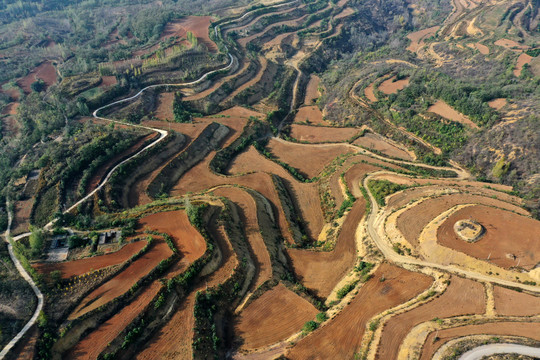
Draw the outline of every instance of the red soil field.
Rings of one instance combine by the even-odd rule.
[[[478,129],[478,126],[467,117],[457,111],[441,100],[437,100],[435,104],[430,106],[428,109],[429,112],[432,112],[440,116],[449,120],[457,122],[467,126],[471,128]]]
[[[355,152],[351,147],[344,145],[325,145],[313,146],[283,141],[272,138],[268,144],[269,151],[282,161],[297,169],[301,172],[305,174],[310,178],[317,176],[327,165],[339,155]]]
[[[108,344],[114,340],[122,331],[128,325],[146,308],[157,294],[162,285],[159,281],[155,281],[149,286],[128,305],[124,307],[115,315],[86,336],[74,347],[66,354],[65,358],[74,359],[96,359],[100,353],[107,349]]]
[[[533,57],[525,53],[522,53],[518,58],[516,65],[516,66],[513,72],[516,77],[520,77],[524,64],[528,64],[532,61]]]
[[[16,102],[8,104],[4,109],[3,108],[2,115],[16,115],[17,113],[17,108],[19,107],[20,103]]]
[[[456,338],[471,335],[484,335],[501,336],[505,335],[512,336],[519,336],[534,339],[540,341],[540,323],[499,322],[485,324],[475,325],[469,325],[437,331],[430,334],[427,338],[422,351],[421,360],[428,360],[432,359],[434,353],[443,345],[449,341]],[[440,340],[434,341],[436,335]]]
[[[91,178],[88,182],[86,190],[87,193],[96,188],[106,175],[108,171],[124,159],[125,159],[142,149],[146,142],[157,138],[159,134],[154,132],[143,137],[139,140],[133,145],[124,152],[119,154],[111,159],[101,166],[100,166],[98,170]]]
[[[320,94],[318,90],[319,82],[320,84],[320,79],[319,77],[315,75],[311,75],[308,84],[306,88],[306,92],[304,102],[305,105],[311,105],[314,99],[318,98]]]
[[[155,117],[161,120],[174,121],[173,106],[174,96],[175,96],[174,92],[170,92],[166,93],[160,93],[158,100],[157,108],[155,112]]]
[[[494,291],[495,311],[498,315],[513,316],[532,316],[540,314],[540,297],[527,294],[515,291],[494,285]]]
[[[503,268],[508,268],[518,265],[531,271],[540,260],[540,242],[538,238],[540,231],[540,221],[495,208],[479,205],[464,208],[451,215],[437,230],[437,240],[442,245],[480,259],[487,259],[491,253],[489,261]],[[459,220],[472,219],[484,226],[485,233],[477,242],[469,243],[460,239],[453,229],[454,224]],[[506,254],[513,254],[515,258],[508,258]]]
[[[20,99],[20,93],[17,87],[10,87],[10,88],[5,90],[1,88],[7,83],[4,83],[0,85],[0,92],[1,92],[7,95],[11,98],[16,101],[19,101]]]
[[[366,326],[369,320],[377,314],[411,299],[426,289],[433,282],[430,277],[403,269],[383,262],[376,271],[371,279],[361,287],[357,294],[349,304],[333,319],[310,335],[301,340],[286,354],[287,358],[307,360],[318,359],[351,359],[359,349]],[[386,279],[383,283],[379,280],[382,276]]]
[[[296,19],[288,20],[275,23],[272,24],[267,27],[261,32],[252,35],[247,37],[238,39],[238,41],[237,41],[240,46],[244,47],[250,42],[255,39],[264,35],[268,31],[276,27],[287,26],[295,26],[301,23],[308,15],[306,14]]]
[[[426,200],[401,214],[397,219],[397,226],[399,230],[411,245],[418,246],[418,237],[425,226],[436,217],[440,214],[456,205],[475,203],[491,206],[495,206],[511,210],[519,211],[523,213],[525,211],[517,206],[506,203],[502,201],[477,195],[465,194],[452,194]]]
[[[236,184],[251,188],[262,194],[273,206],[277,211],[277,221],[284,237],[290,243],[294,242],[288,230],[288,226],[277,194],[272,181],[269,175],[265,173],[251,173],[237,177],[230,177],[220,176],[210,171],[208,165],[211,159],[215,156],[215,152],[208,155],[204,160],[192,168],[189,172],[184,175],[179,183],[175,185],[171,193],[173,195],[182,195],[191,192],[197,193],[204,190],[218,185],[231,184]],[[280,166],[269,161],[262,157],[254,149],[248,151],[253,151],[255,160],[255,164],[265,162],[270,164],[280,171],[279,175],[290,176]],[[320,215],[322,222],[322,211]],[[249,169],[250,172],[255,169]]]
[[[407,47],[407,51],[416,52],[425,45],[424,40],[436,34],[440,27],[441,26],[436,26],[429,28],[414,32],[406,36],[411,40],[411,44]]]
[[[116,76],[103,76],[101,77],[102,81],[99,87],[104,88],[106,88],[117,84],[117,81]]]
[[[317,125],[328,125],[328,122],[323,119],[323,115],[317,106],[304,106],[299,108],[295,116],[294,122],[298,123],[299,122],[304,122],[311,123]]]
[[[396,76],[393,76],[393,77],[384,81],[379,85],[378,89],[382,92],[388,95],[391,94],[395,93],[409,85],[409,79],[407,78],[399,80],[396,80]]]
[[[218,227],[216,219],[212,219],[209,223],[209,232],[215,240],[222,254],[222,263],[219,269],[201,280],[195,288],[181,304],[167,324],[156,333],[149,342],[144,350],[137,355],[136,359],[155,359],[156,354],[160,354],[160,358],[165,359],[192,359],[192,353],[193,325],[194,327],[193,309],[195,301],[195,296],[198,291],[204,291],[207,287],[212,287],[224,282],[231,274],[238,262],[231,245],[222,227]]]
[[[447,289],[441,296],[425,304],[404,313],[392,317],[384,326],[383,331],[379,345],[376,359],[397,359],[399,348],[403,340],[413,327],[425,321],[431,320],[436,317],[443,318],[460,315],[477,314],[483,313],[485,309],[485,297],[484,288],[482,284],[469,280],[453,276],[450,280],[451,282]]]
[[[353,142],[353,144],[361,146],[378,151],[379,151],[385,155],[402,159],[407,160],[413,160],[410,154],[404,150],[394,145],[388,141],[383,137],[379,135],[370,133],[366,133],[364,136],[360,137]]]
[[[181,210],[163,212],[150,215],[143,218],[139,221],[142,229],[154,230],[171,236],[175,246],[179,251],[182,257],[182,261],[171,269],[172,277],[177,272],[183,271],[185,263],[191,263],[202,256],[206,250],[206,242],[202,236],[191,224],[185,212]]]
[[[74,276],[78,276],[92,271],[111,266],[121,264],[129,259],[146,245],[146,241],[138,241],[126,245],[116,252],[104,255],[87,258],[71,261],[52,263],[38,263],[33,265],[36,270],[41,273],[46,274],[52,271],[59,270],[62,274],[62,278],[67,279]]]
[[[209,27],[213,17],[207,16],[187,16],[183,18],[167,24],[160,38],[162,40],[174,36],[181,38],[186,36],[188,31],[190,31],[203,43],[207,46],[209,50],[213,52],[217,51],[217,46],[209,37]]]
[[[254,260],[256,267],[256,273],[252,282],[252,288],[256,288],[263,283],[271,278],[272,274],[272,267],[271,260],[262,236],[260,232],[257,216],[257,210],[255,200],[244,190],[235,187],[219,188],[213,192],[218,196],[223,196],[227,198],[238,206],[240,210],[239,214],[244,228],[244,232],[247,238]]]
[[[364,89],[364,94],[369,101],[372,102],[377,102],[378,100],[374,92],[374,83],[371,83],[369,86]]]
[[[312,304],[288,289],[284,285],[279,284],[255,300],[242,311],[237,320],[235,326],[235,333],[243,342],[241,349],[251,350],[261,348],[278,342],[284,340],[298,331],[300,331],[305,322],[314,318],[318,311]]]
[[[489,53],[489,48],[486,46],[480,43],[472,43],[467,45],[468,46],[471,48],[476,49],[482,54],[484,55],[488,55]]]
[[[289,248],[288,253],[295,273],[303,285],[314,292],[319,297],[326,298],[343,277],[352,269],[356,259],[355,233],[358,226],[365,213],[365,208],[366,204],[364,198],[358,198],[347,217],[339,234],[334,250],[330,252],[321,252]],[[332,272],[327,270],[332,268]]]
[[[15,202],[14,218],[13,223],[11,234],[15,235],[23,233],[29,231],[30,219],[31,212],[33,204],[34,204],[35,198],[31,198],[29,199]]]
[[[74,311],[69,315],[68,319],[72,320],[80,316],[105,304],[128,291],[139,279],[150,272],[160,261],[165,259],[172,255],[172,252],[164,240],[155,237],[154,244],[148,252],[131,264],[124,270],[110,280],[99,287],[92,292],[82,300]]]
[[[38,337],[38,330],[35,324],[26,334],[15,346],[11,352],[11,358],[19,360],[34,360],[35,353]]]
[[[529,46],[518,43],[512,40],[506,39],[498,39],[494,44],[498,46],[504,47],[510,50],[520,52],[521,50],[525,50],[529,49]]]
[[[488,102],[488,105],[492,108],[498,110],[499,110],[507,104],[507,100],[504,98],[498,98]]]
[[[32,90],[30,85],[38,79],[42,79],[48,87],[56,83],[57,77],[56,69],[54,67],[51,62],[44,62],[37,67],[24,77],[18,80],[17,83],[24,91],[26,93],[30,93]]]
[[[311,143],[332,142],[346,142],[358,133],[360,129],[352,128],[324,127],[320,126],[313,126],[297,124],[293,124],[291,127],[291,137],[300,141],[306,141]]]

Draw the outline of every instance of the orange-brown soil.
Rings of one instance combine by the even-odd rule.
[[[410,154],[406,151],[394,145],[388,141],[384,137],[374,134],[370,133],[366,133],[364,136],[360,137],[353,142],[353,144],[365,147],[366,148],[375,150],[380,152],[387,156],[394,157],[406,160],[413,160]]]
[[[29,231],[30,220],[31,212],[35,199],[31,198],[29,199],[15,202],[14,220],[13,223],[12,234],[17,235]]]
[[[263,283],[271,278],[272,274],[272,267],[271,260],[262,236],[260,232],[257,216],[257,210],[255,200],[245,191],[235,187],[228,187],[215,190],[214,194],[218,196],[224,196],[237,205],[240,210],[239,213],[250,248],[253,255],[256,268],[256,272],[252,284],[252,288],[256,288]]]
[[[56,83],[57,77],[56,69],[54,67],[51,62],[44,62],[37,67],[24,77],[18,80],[17,83],[24,91],[25,93],[29,93],[32,91],[31,84],[39,79],[43,80],[48,87]]]
[[[242,342],[241,348],[248,350],[261,348],[278,342],[284,340],[301,329],[305,322],[314,318],[318,311],[312,304],[288,289],[284,285],[280,284],[268,291],[248,305],[240,314],[235,325],[235,332]]]
[[[511,316],[532,316],[540,314],[540,297],[523,293],[497,286],[495,286],[494,291],[495,311],[498,315]]]
[[[531,338],[540,341],[540,323],[499,322],[476,325],[469,325],[437,331],[430,334],[425,341],[420,360],[427,360],[432,359],[434,353],[444,344],[453,339],[465,336],[474,335],[481,335],[504,336],[504,335]],[[434,341],[435,335],[440,340]]]
[[[304,286],[313,291],[319,297],[326,298],[343,277],[352,269],[356,259],[355,233],[358,226],[365,213],[365,208],[366,204],[364,198],[358,198],[347,217],[339,234],[334,250],[329,252],[294,249],[288,249],[288,253],[295,273]],[[332,268],[332,272],[327,270]]]
[[[117,81],[116,76],[102,76],[101,78],[102,80],[99,86],[99,87],[103,88],[107,88],[113,86],[117,84]]]
[[[345,128],[329,127],[313,126],[297,124],[293,124],[291,127],[291,137],[300,141],[305,141],[313,143],[330,142],[346,142],[354,136],[360,131],[355,128]]]
[[[59,270],[62,274],[62,278],[67,279],[74,276],[77,276],[107,267],[120,264],[126,261],[139,251],[146,245],[146,241],[138,241],[136,242],[127,244],[118,251],[108,254],[78,260],[53,263],[39,263],[32,265],[41,273],[46,274],[52,271]]]
[[[485,295],[483,285],[474,281],[457,277],[451,277],[451,283],[443,294],[437,298],[425,304],[404,313],[392,317],[384,326],[383,331],[379,345],[376,359],[397,359],[399,348],[402,342],[411,329],[418,324],[436,318],[445,318],[459,315],[478,314],[485,312]]]
[[[437,232],[437,240],[442,245],[462,252],[479,259],[486,259],[503,268],[509,268],[518,265],[530,271],[540,260],[540,243],[537,238],[540,233],[540,221],[512,213],[508,211],[481,205],[476,205],[464,208],[451,215],[439,228]],[[455,232],[453,227],[456,222],[464,219],[473,219],[484,227],[485,233],[478,241],[471,243],[461,240]],[[513,257],[507,257],[508,253]]]
[[[518,43],[512,40],[506,39],[498,39],[494,44],[498,46],[504,47],[510,50],[519,52],[523,50],[528,50],[529,46]]]
[[[471,128],[478,129],[478,126],[467,117],[457,111],[441,100],[437,100],[435,104],[431,105],[427,110],[436,114],[449,120],[457,122],[467,126]]]
[[[181,256],[181,261],[174,265],[170,271],[170,276],[174,276],[184,270],[186,266],[199,258],[206,252],[206,242],[199,232],[192,226],[185,212],[180,210],[157,213],[145,217],[140,220],[141,228],[144,229],[153,230],[170,235],[176,248],[178,249]]]
[[[165,241],[156,237],[150,250],[141,257],[131,264],[124,270],[110,280],[94,290],[80,302],[76,309],[67,317],[72,320],[80,316],[105,304],[128,291],[138,280],[147,274],[163,260],[172,255],[172,251],[165,242]]]
[[[18,106],[19,108],[20,103],[16,102],[8,104],[4,109],[3,108],[2,115],[16,115],[17,111]]]
[[[436,34],[440,27],[441,26],[436,26],[415,32],[414,32],[406,36],[411,40],[411,44],[406,49],[412,52],[416,52],[425,45],[424,40]]]
[[[162,285],[159,281],[155,281],[141,293],[128,305],[124,307],[115,315],[86,336],[74,347],[66,354],[65,358],[76,359],[96,359],[100,353],[107,349],[108,344],[114,340],[151,302],[157,294]]]
[[[488,105],[492,108],[498,110],[499,110],[507,104],[507,100],[504,98],[498,98],[488,102]]]
[[[318,175],[330,162],[340,155],[355,152],[351,147],[344,145],[312,146],[276,140],[273,137],[268,144],[269,151],[282,161],[297,169],[311,178]]]
[[[307,14],[296,19],[288,20],[275,23],[272,24],[267,27],[262,31],[258,33],[254,34],[250,36],[238,39],[237,43],[243,47],[244,47],[250,42],[255,39],[264,35],[268,31],[272,29],[277,27],[288,26],[295,26],[301,23],[308,15]]]
[[[156,117],[161,120],[174,121],[173,106],[174,96],[175,96],[174,92],[167,92],[165,93],[160,93],[159,95],[157,107],[155,114],[155,118]]]
[[[218,227],[216,219],[212,219],[209,224],[209,232],[216,242],[222,254],[222,263],[218,270],[202,279],[195,288],[181,304],[167,324],[156,333],[149,342],[144,350],[137,355],[136,359],[155,359],[157,354],[163,359],[192,359],[192,346],[194,319],[193,314],[196,292],[203,291],[208,287],[212,287],[222,283],[229,278],[238,262],[231,245],[222,227]]]
[[[320,79],[319,77],[315,75],[311,75],[308,84],[306,88],[306,92],[304,102],[305,105],[310,105],[312,104],[314,99],[317,99],[320,95],[318,88],[319,87]]]
[[[10,351],[11,358],[19,360],[33,360],[35,356],[36,351],[36,347],[39,333],[36,325],[34,325],[26,334],[15,346],[11,352]]]
[[[488,55],[489,53],[489,49],[487,46],[480,43],[471,43],[466,46],[468,46],[473,49],[477,49],[480,53],[484,55]]]
[[[376,314],[400,304],[412,298],[426,289],[432,281],[430,277],[384,263],[377,270],[372,278],[362,286],[352,301],[333,319],[310,335],[300,341],[286,354],[287,358],[307,360],[318,359],[351,359],[359,349],[367,323]],[[385,281],[379,281],[384,275]]]
[[[397,226],[399,230],[407,240],[410,243],[414,246],[418,245],[418,237],[425,226],[437,216],[456,205],[474,203],[500,207],[505,209],[519,211],[523,214],[524,210],[519,207],[499,200],[477,195],[465,194],[453,194],[441,196],[433,199],[428,199],[406,211],[399,216],[397,220]]]
[[[379,85],[378,89],[385,94],[390,95],[388,94],[393,94],[409,85],[409,79],[407,78],[399,80],[396,80],[396,76],[393,76],[393,77],[384,81]]]
[[[186,37],[188,31],[191,31],[209,50],[213,52],[217,51],[217,45],[209,37],[209,27],[213,17],[207,16],[187,16],[185,17],[167,24],[160,38],[162,40],[174,36],[181,38]]]
[[[328,122],[323,119],[323,114],[317,106],[313,105],[314,106],[304,106],[299,108],[295,116],[294,122],[298,123],[301,122],[305,122],[309,124],[322,125],[328,125]]]
[[[532,61],[533,57],[525,53],[522,53],[518,58],[516,65],[516,66],[513,72],[516,77],[520,76],[522,71],[525,64],[529,64]]]
[[[364,94],[369,101],[372,102],[377,102],[378,100],[374,92],[374,83],[371,83],[369,86],[364,89]]]

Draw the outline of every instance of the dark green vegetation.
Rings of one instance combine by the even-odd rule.
[[[380,206],[385,206],[385,198],[390,195],[396,192],[408,188],[402,185],[396,184],[386,180],[370,180],[368,183],[368,188],[375,198],[377,202]]]

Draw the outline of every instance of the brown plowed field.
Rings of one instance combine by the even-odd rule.
[[[289,359],[311,360],[316,359],[351,359],[359,349],[366,326],[369,320],[378,313],[407,301],[423,291],[433,282],[430,277],[384,263],[377,270],[372,278],[360,288],[358,293],[349,304],[333,319],[327,324],[297,343],[286,355]],[[386,279],[383,283],[379,280],[382,276]]]
[[[399,80],[396,80],[396,76],[393,76],[393,77],[382,82],[378,88],[380,91],[388,95],[391,94],[395,93],[409,85],[409,79],[407,78]]]
[[[312,146],[276,140],[277,139],[271,138],[268,144],[269,151],[282,161],[297,169],[301,172],[305,174],[310,178],[317,176],[327,165],[339,155],[355,152],[355,150],[349,146],[343,145],[334,145]]]
[[[491,206],[495,206],[511,210],[516,210],[523,214],[524,210],[514,205],[508,204],[499,200],[476,195],[464,194],[453,194],[441,196],[433,199],[428,199],[406,211],[399,216],[397,220],[397,226],[399,230],[409,242],[414,246],[418,246],[418,237],[427,224],[443,212],[457,205],[462,204],[476,203]]]
[[[355,234],[358,226],[365,213],[366,202],[364,198],[358,198],[347,217],[339,234],[334,250],[330,252],[321,252],[289,248],[288,253],[295,273],[303,285],[314,292],[319,297],[326,298],[343,277],[352,269],[356,259],[356,253]]]
[[[299,122],[304,122],[311,123],[317,125],[328,125],[328,122],[323,119],[323,115],[317,106],[313,105],[314,106],[304,106],[299,108],[295,116],[294,122],[298,123]]]
[[[34,359],[37,342],[39,333],[36,325],[34,325],[19,342],[18,342],[10,353],[12,359],[23,360],[32,360]]]
[[[297,124],[293,124],[291,127],[291,137],[300,141],[305,141],[313,143],[330,142],[346,142],[359,132],[359,130],[355,128],[345,128],[329,127],[313,126]]]
[[[69,359],[85,359],[92,360],[97,358],[99,354],[107,348],[108,344],[114,340],[122,331],[127,326],[146,308],[154,298],[162,286],[159,281],[155,281],[149,286],[130,303],[108,320],[86,336],[74,347],[68,352],[64,358]]]
[[[459,315],[480,314],[485,311],[485,295],[483,285],[474,281],[457,277],[451,277],[451,283],[443,294],[439,297],[423,305],[401,314],[394,316],[385,324],[379,345],[376,359],[397,359],[400,345],[406,336],[414,326],[437,317],[442,318],[450,317]]]
[[[415,32],[414,32],[406,36],[411,40],[411,44],[406,49],[412,52],[416,52],[425,45],[424,40],[425,39],[436,34],[440,27],[441,26],[436,26]]]
[[[235,324],[235,333],[243,342],[241,349],[251,350],[261,348],[278,342],[284,340],[298,331],[300,331],[305,322],[313,319],[318,312],[316,308],[309,302],[288,289],[284,285],[280,284],[259,297],[244,309],[239,316]]]
[[[174,121],[173,107],[173,103],[175,95],[175,92],[166,92],[161,94],[160,92],[157,104],[157,108],[155,112],[155,117],[161,120]]]
[[[36,198],[32,198],[25,200],[15,202],[15,206],[12,234],[15,235],[23,233],[29,231],[30,220],[31,212],[35,199]]]
[[[173,195],[183,195],[189,192],[197,193],[204,190],[218,185],[231,184],[238,184],[256,190],[272,203],[274,209],[277,209],[277,219],[283,235],[291,244],[293,240],[288,230],[288,226],[282,209],[281,208],[279,199],[271,179],[269,175],[264,173],[252,173],[238,177],[229,177],[217,175],[210,171],[208,165],[210,161],[216,154],[211,152],[204,160],[192,168],[188,173],[184,175],[179,183],[175,185],[171,193]],[[254,149],[256,160],[269,161],[260,156]],[[278,165],[271,163],[279,168],[285,176],[289,175]]]
[[[102,81],[99,87],[104,88],[112,86],[117,84],[117,81],[116,76],[103,76],[101,77]]]
[[[434,353],[443,345],[449,341],[456,338],[472,335],[515,336],[530,338],[540,341],[540,323],[497,322],[477,325],[468,325],[460,327],[441,330],[431,333],[427,338],[422,351],[421,360],[428,360],[432,359]],[[436,335],[440,340],[434,341]]]
[[[209,37],[209,27],[213,17],[207,16],[187,16],[179,20],[168,23],[160,37],[161,40],[174,36],[181,38],[186,37],[188,31],[190,31],[203,43],[207,46],[210,51],[215,52],[217,51],[217,45]]]
[[[309,235],[316,240],[324,224],[324,219],[320,203],[318,192],[318,185],[315,183],[300,183],[278,164],[267,159],[260,154],[252,146],[246,151],[242,153],[234,159],[229,170],[230,173],[244,173],[253,171],[268,172],[279,176],[286,180],[292,189],[294,199],[300,211],[301,218],[308,221],[307,227]],[[231,182],[245,185],[261,192],[264,196],[275,204],[280,204],[279,200],[274,201],[271,197],[267,196],[268,192],[259,191],[260,184],[246,184],[239,178],[233,178]],[[282,228],[282,232],[288,227]],[[263,187],[263,191],[267,187]]]
[[[227,238],[225,231],[222,227],[218,227],[217,219],[213,218],[208,225],[210,233],[215,240],[222,253],[222,263],[218,270],[202,279],[195,288],[181,304],[167,324],[156,333],[149,342],[144,350],[137,355],[136,359],[155,359],[158,353],[161,359],[192,359],[192,350],[191,346],[193,337],[193,328],[194,324],[193,311],[197,291],[203,291],[208,287],[212,287],[222,283],[229,278],[238,262],[231,245]]]
[[[111,159],[101,166],[100,166],[98,170],[91,178],[88,182],[86,190],[87,193],[96,188],[105,176],[108,171],[118,163],[134,154],[143,148],[144,144],[148,141],[159,138],[159,133],[152,133],[148,135],[143,137],[133,145],[125,151],[119,154]]]
[[[498,110],[499,110],[507,104],[507,100],[504,98],[498,98],[488,102],[488,105],[492,108]]]
[[[182,258],[182,261],[174,265],[171,270],[172,277],[184,270],[186,262],[191,263],[202,256],[206,250],[206,242],[199,232],[192,226],[185,212],[181,210],[157,213],[145,217],[140,220],[141,228],[146,229],[153,230],[170,235],[176,247],[179,251]]]
[[[250,42],[255,39],[264,35],[268,31],[276,27],[285,26],[295,26],[297,25],[309,15],[306,14],[296,19],[288,20],[275,23],[272,24],[267,27],[262,31],[260,32],[244,38],[241,38],[237,40],[238,44],[244,47]]]
[[[513,72],[516,77],[519,77],[525,64],[529,64],[532,61],[533,57],[525,53],[522,53],[518,58],[516,65],[516,66]]]
[[[470,46],[468,47],[475,49],[477,49],[480,53],[484,55],[488,55],[489,53],[489,48],[486,46],[480,43],[472,43],[467,45]]]
[[[82,300],[74,311],[69,315],[68,319],[72,320],[80,316],[105,304],[128,291],[139,279],[147,274],[163,260],[172,255],[172,252],[164,240],[155,237],[154,244],[148,252],[131,264],[124,270],[110,280],[99,287],[92,292]]]
[[[494,44],[498,46],[504,47],[513,51],[517,51],[519,52],[522,50],[526,50],[530,47],[529,46],[518,43],[512,40],[506,39],[498,39]]]
[[[256,268],[256,272],[252,284],[252,288],[256,288],[264,282],[270,279],[272,275],[272,266],[270,257],[259,229],[256,204],[253,198],[245,191],[235,187],[229,188],[221,188],[214,191],[217,196],[223,196],[227,198],[237,205],[240,210],[239,214],[244,227],[244,231],[248,241],[254,260]]]
[[[467,117],[457,111],[441,100],[437,100],[435,104],[430,106],[428,109],[429,112],[432,112],[440,116],[449,120],[457,122],[467,126],[471,128],[478,129],[478,126]]]
[[[372,83],[364,89],[364,94],[369,101],[372,102],[377,102],[378,100],[374,92],[374,83]]]
[[[32,91],[31,84],[39,79],[42,79],[48,87],[56,83],[57,77],[56,69],[54,67],[51,62],[44,62],[37,67],[24,77],[18,80],[17,83],[24,91],[25,93],[29,93]]]
[[[511,316],[532,316],[540,314],[540,297],[527,294],[515,291],[494,285],[494,290],[495,310],[498,315]]]
[[[2,115],[16,115],[17,111],[18,106],[19,108],[20,103],[18,102],[8,104],[4,109],[3,108]]]
[[[360,137],[353,142],[353,144],[361,146],[378,151],[379,151],[385,155],[402,159],[407,160],[413,160],[410,154],[398,147],[385,140],[384,137],[374,134],[370,133],[366,133],[364,136]]]
[[[540,243],[539,239],[540,229],[540,221],[529,218],[506,211],[486,206],[477,205],[464,208],[451,215],[439,228],[437,232],[437,240],[442,245],[461,252],[479,259],[486,259],[490,256],[489,261],[503,268],[508,268],[518,265],[531,271],[540,260]],[[469,243],[459,238],[452,227],[457,221],[464,219],[474,219],[484,227],[485,233],[476,243]],[[506,254],[512,254],[515,258],[508,258]]]
[[[58,269],[62,274],[62,278],[67,279],[74,276],[78,276],[92,271],[111,266],[121,264],[129,259],[146,245],[146,241],[138,241],[136,242],[127,244],[119,250],[113,253],[78,260],[55,263],[38,263],[33,265],[39,273],[47,274]]]
[[[304,102],[305,105],[310,105],[312,104],[314,99],[317,99],[320,95],[318,88],[319,87],[320,79],[319,77],[315,75],[311,75],[308,84],[306,88],[306,92]]]

